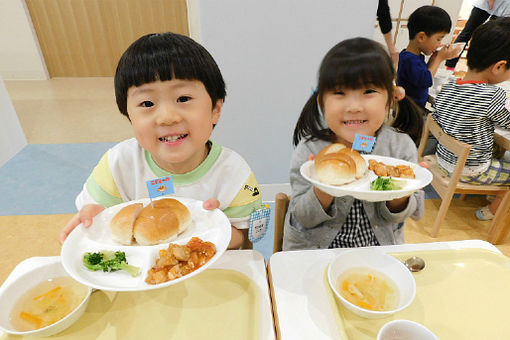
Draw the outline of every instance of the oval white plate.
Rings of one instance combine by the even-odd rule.
[[[335,197],[348,196],[352,196],[360,200],[375,202],[380,201],[386,201],[407,196],[429,184],[432,180],[433,176],[431,172],[417,164],[394,158],[374,155],[361,155],[366,161],[373,159],[388,165],[407,165],[411,166],[417,179],[395,178],[400,181],[405,181],[405,185],[401,190],[381,191],[375,191],[370,189],[370,183],[378,177],[369,169],[362,178],[353,182],[343,185],[336,186],[325,184],[319,181],[316,175],[313,161],[308,161],[303,164],[300,169],[301,175],[308,181],[321,190]]]
[[[128,247],[111,240],[109,222],[121,208],[129,204],[140,202],[146,205],[151,201],[147,198],[123,203],[106,209],[95,217],[92,224],[88,229],[79,224],[67,238],[62,247],[61,258],[64,268],[76,281],[91,287],[108,291],[141,291],[161,288],[175,284],[194,276],[204,270],[216,261],[225,251],[230,241],[231,235],[231,226],[230,222],[224,213],[218,209],[210,211],[202,208],[202,201],[179,197],[171,197],[178,200],[189,208],[192,218],[192,223],[185,232],[179,235],[172,243],[184,245],[193,237],[198,237],[204,241],[211,241],[216,247],[216,254],[206,264],[189,274],[174,280],[155,285],[146,284],[145,280],[148,271],[154,264],[159,255],[159,250],[168,248],[168,243],[151,246],[142,246],[135,244]],[[134,278],[125,271],[110,272],[92,271],[83,266],[83,253],[88,252],[97,252],[102,250],[116,250],[125,251],[128,264],[140,267],[140,275]]]

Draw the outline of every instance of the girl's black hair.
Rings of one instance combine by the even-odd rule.
[[[373,86],[385,89],[388,94],[388,110],[393,99],[395,71],[390,57],[382,45],[372,40],[364,38],[353,38],[341,42],[336,45],[326,54],[319,68],[318,81],[318,88],[311,96],[303,108],[295,128],[293,138],[294,145],[298,144],[301,138],[316,139],[334,142],[335,134],[327,127],[317,104],[323,109],[323,97],[325,93],[341,88],[352,89],[357,89],[367,86]],[[401,132],[408,133],[416,144],[419,142],[423,126],[422,111],[412,100],[405,98],[398,103],[397,115],[392,125]]]
[[[224,100],[226,95],[225,83],[218,67],[213,58],[205,48],[190,38],[179,34],[168,32],[166,33],[155,33],[145,35],[133,42],[123,54],[118,63],[114,80],[117,105],[121,113],[127,116],[127,93],[129,88],[160,80],[164,81],[174,79],[197,80],[203,83],[212,101],[212,106],[216,105],[218,100]]]

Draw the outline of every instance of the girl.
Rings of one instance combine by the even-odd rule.
[[[412,139],[419,140],[423,122],[420,110],[409,100],[403,99],[398,102],[398,112],[391,127],[384,125],[396,93],[393,83],[395,72],[390,57],[380,44],[366,38],[354,38],[339,43],[326,54],[320,66],[318,88],[304,106],[294,131],[294,144],[297,145],[292,157],[290,176],[292,194],[285,222],[283,245],[283,250],[300,249],[352,247],[397,244],[404,243],[403,232],[404,221],[408,216],[417,219],[422,218],[424,207],[424,193],[420,190],[410,196],[385,202],[374,202],[360,201],[351,196],[333,197],[314,187],[300,175],[300,166],[327,145],[337,142],[350,147],[356,134],[376,136],[376,143],[373,148],[372,154],[397,158],[417,163],[417,149]]]

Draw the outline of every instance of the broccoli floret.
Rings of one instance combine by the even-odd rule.
[[[88,252],[84,254],[83,261],[84,265],[89,269],[95,271],[100,270],[104,271],[108,271],[108,268],[103,260],[103,254],[99,252],[95,253],[92,253]]]
[[[83,261],[84,265],[89,269],[94,271],[101,270],[106,272],[113,271],[123,270],[127,272],[134,277],[139,274],[139,268],[128,264],[127,262],[125,253],[121,251],[112,251],[104,250],[100,252],[92,253],[88,252],[84,254]]]

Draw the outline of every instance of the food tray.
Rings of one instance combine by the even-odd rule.
[[[375,339],[380,328],[386,323],[395,319],[408,319],[422,324],[431,330],[441,339],[454,339],[473,340],[486,339],[497,340],[510,339],[510,322],[508,322],[508,306],[510,306],[510,258],[485,249],[463,249],[461,250],[441,250],[406,252],[391,255],[402,261],[410,256],[419,256],[425,260],[426,266],[421,272],[413,273],[417,287],[416,298],[408,308],[384,319],[368,319],[360,317],[347,310],[335,297],[327,281],[327,272],[326,270],[324,283],[342,339]]]
[[[60,333],[46,339],[56,339],[177,339],[259,339],[260,300],[258,287],[250,278],[234,270],[222,269],[209,269],[194,277],[164,289],[135,292],[117,292],[96,291],[91,295],[89,305],[83,316],[72,326]],[[0,340],[17,339],[34,339],[34,337],[21,337],[0,333]]]

